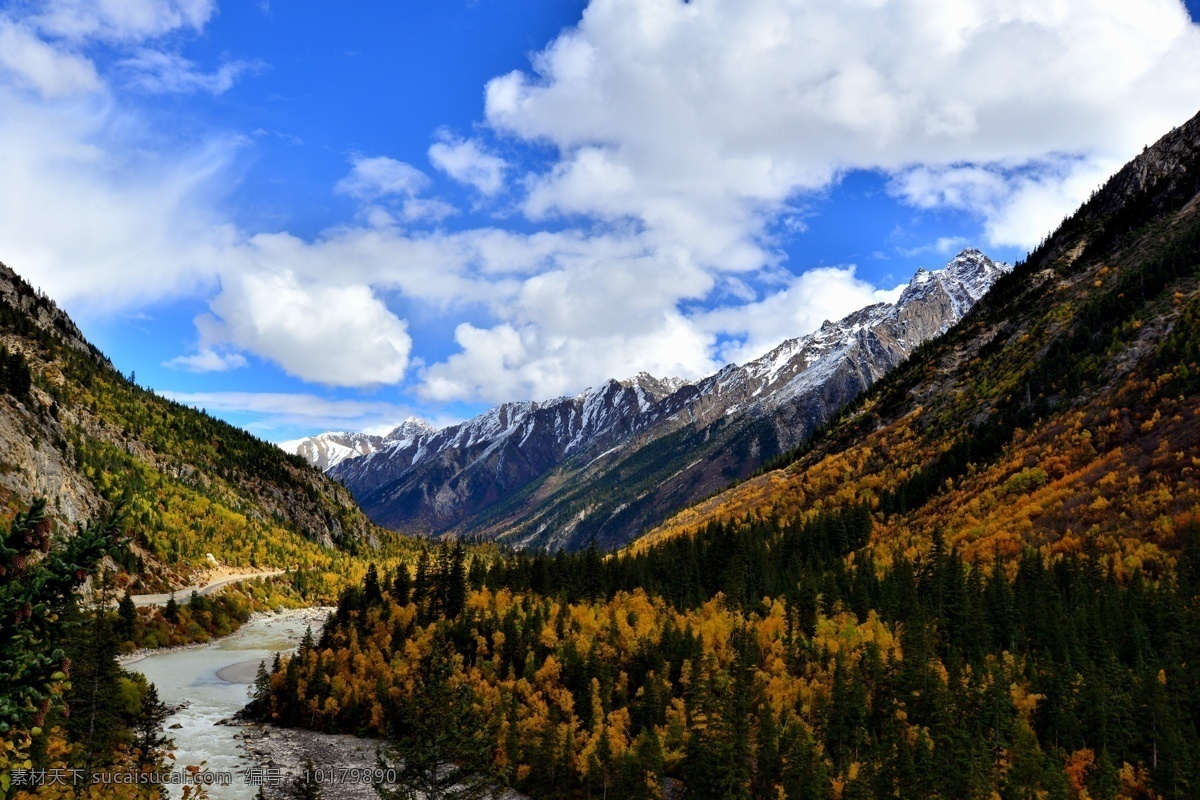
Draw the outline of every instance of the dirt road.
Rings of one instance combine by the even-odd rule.
[[[221,577],[204,584],[189,586],[178,589],[173,592],[178,603],[187,603],[193,591],[201,596],[208,595],[225,586],[239,581],[272,576],[283,574],[284,570],[275,570],[263,572],[235,574]],[[134,603],[137,607],[165,605],[171,597],[171,593],[132,595]]]

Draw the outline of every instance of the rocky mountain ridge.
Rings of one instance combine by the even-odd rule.
[[[762,357],[692,383],[640,374],[626,381],[611,380],[578,395],[539,402],[504,403],[466,422],[435,431],[413,428],[402,436],[391,434],[377,441],[350,434],[327,434],[288,444],[315,464],[328,461],[330,474],[349,488],[372,519],[387,527],[434,535],[448,533],[503,537],[520,546],[582,547],[592,540],[603,546],[620,545],[671,511],[754,471],[769,458],[798,444],[846,403],[907,357],[915,347],[953,326],[1009,267],[993,261],[977,250],[965,250],[939,271],[918,270],[895,303],[876,303],[835,322],[827,321],[813,334],[784,342]]]
[[[954,544],[964,560],[986,563],[1016,562],[1032,549],[1054,556],[1085,553],[1119,575],[1138,568],[1165,575],[1196,525],[1200,499],[1200,362],[1200,113],[1134,158],[995,286],[960,325],[923,348],[861,398],[806,447],[777,462],[782,465],[685,509],[633,544],[636,551],[719,524],[748,519],[790,519],[858,504],[873,515],[869,544],[877,558],[923,550],[936,535],[942,548]]]

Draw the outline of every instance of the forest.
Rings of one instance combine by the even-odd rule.
[[[97,796],[71,778],[34,787],[33,774],[69,776],[106,772],[148,776],[165,771],[170,747],[161,727],[169,711],[141,676],[121,669],[115,658],[122,647],[122,626],[130,623],[128,611],[110,610],[100,595],[87,602],[80,588],[92,577],[100,578],[100,562],[121,552],[128,542],[118,513],[105,514],[56,547],[52,542],[44,501],[38,500],[27,511],[19,513],[0,533],[0,679],[0,796],[22,798]],[[130,785],[104,795],[116,798],[158,798],[158,787]]]
[[[594,552],[472,560],[458,547],[421,557],[415,579],[404,569],[382,578],[372,569],[361,587],[347,588],[323,633],[260,678],[250,711],[260,719],[323,730],[390,737],[404,753],[437,728],[454,760],[485,765],[493,780],[540,798],[685,796],[689,798],[1183,798],[1195,796],[1200,780],[1200,524],[1187,523],[1176,577],[1153,579],[1136,572],[1119,579],[1099,549],[1050,560],[1031,548],[1009,567],[971,563],[938,536],[921,556],[880,562],[858,547],[870,518],[859,506],[800,521],[721,523],[639,554],[602,558]],[[431,698],[461,697],[455,713],[431,714]],[[454,737],[454,730],[486,731],[486,736]]]

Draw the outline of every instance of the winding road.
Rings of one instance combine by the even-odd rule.
[[[264,572],[242,573],[221,577],[204,584],[188,586],[177,589],[173,592],[177,602],[186,603],[193,592],[201,596],[208,595],[223,587],[240,581],[258,578],[270,577],[283,574],[285,570],[274,570]],[[131,595],[135,606],[140,607],[166,605],[173,593],[152,594]]]

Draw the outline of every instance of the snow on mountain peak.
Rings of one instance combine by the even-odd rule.
[[[400,440],[411,439],[421,435],[430,435],[436,432],[436,428],[424,419],[414,416],[410,416],[399,425],[383,437],[384,441],[390,442]]]

